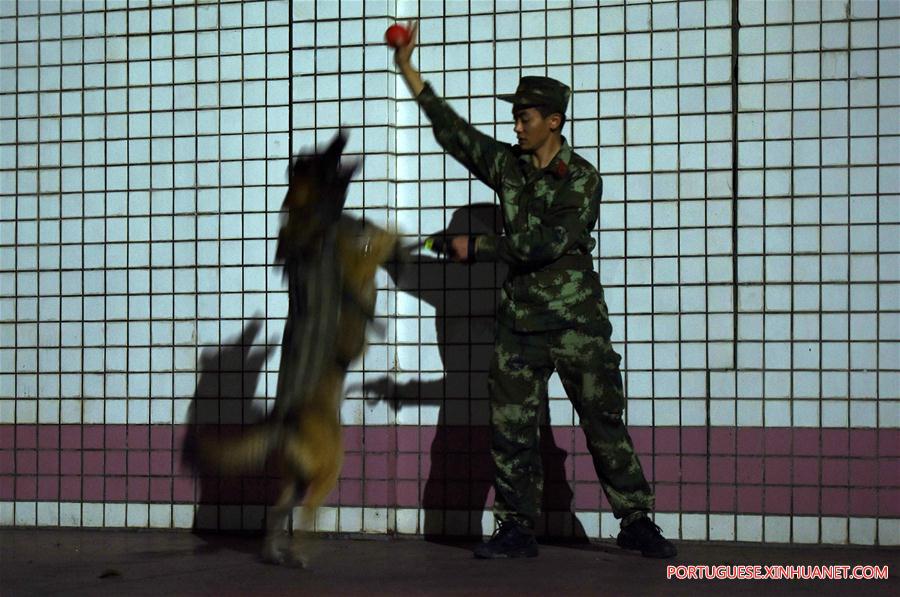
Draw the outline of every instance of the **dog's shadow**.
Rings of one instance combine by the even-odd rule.
[[[262,320],[257,319],[247,322],[239,336],[223,343],[219,347],[203,349],[198,362],[199,375],[194,395],[188,410],[188,426],[181,448],[181,465],[185,472],[193,475],[196,507],[192,532],[206,543],[197,550],[201,552],[223,549],[251,552],[259,550],[255,541],[247,541],[247,535],[260,535],[264,528],[265,504],[273,503],[278,490],[277,477],[267,471],[260,474],[234,477],[218,475],[199,467],[196,456],[196,442],[199,434],[227,434],[239,432],[243,425],[261,420],[265,415],[264,409],[254,407],[249,397],[253,397],[265,363],[276,346],[270,342],[263,346],[253,344],[262,328]],[[253,523],[250,531],[237,531],[244,526],[233,519],[236,512],[246,521],[245,512],[253,512],[251,518],[259,518],[258,530]],[[238,418],[243,423],[221,424],[225,406],[241,409],[241,414],[227,413],[226,419]],[[255,510],[247,511],[247,504],[252,504]]]
[[[493,484],[493,472],[487,416],[487,372],[493,349],[500,281],[506,276],[503,266],[492,263],[466,265],[420,256],[413,261],[391,264],[387,271],[398,289],[415,297],[433,307],[437,347],[444,372],[443,378],[426,381],[419,379],[397,384],[387,376],[364,384],[364,391],[371,400],[386,400],[394,408],[413,408],[422,403],[438,405],[439,410],[429,455],[427,477],[419,490],[419,503],[424,512],[424,528],[420,529],[426,539],[434,542],[458,544],[461,537],[480,538],[482,534],[481,516],[462,522],[459,518],[491,507],[488,503]],[[560,518],[547,528],[546,538],[587,543],[586,533],[572,511],[573,493],[567,481],[566,466],[567,452],[555,444],[545,400],[539,440],[545,472],[542,510]],[[454,212],[448,226],[436,236],[499,232],[501,214],[497,206],[485,203],[459,208]],[[420,435],[423,451],[429,438]]]

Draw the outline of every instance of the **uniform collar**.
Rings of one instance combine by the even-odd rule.
[[[573,152],[564,135],[561,140],[562,142],[560,149],[554,157],[543,170],[545,172],[559,179],[565,178],[568,174]],[[527,163],[530,167],[534,169],[531,162],[531,153],[520,152],[519,159]]]

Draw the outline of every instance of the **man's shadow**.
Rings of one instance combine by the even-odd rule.
[[[457,543],[460,536],[459,522],[447,524],[455,511],[467,516],[469,511],[480,512],[487,506],[493,484],[494,470],[490,450],[487,387],[487,373],[493,352],[496,310],[499,299],[499,287],[506,274],[505,266],[492,263],[460,264],[421,255],[409,261],[399,261],[387,269],[397,288],[432,306],[435,311],[436,342],[444,372],[443,378],[428,381],[416,380],[398,384],[386,377],[365,384],[364,389],[370,399],[388,401],[394,408],[411,407],[425,403],[439,405],[437,425],[430,449],[429,465],[420,503],[425,512],[423,533],[428,541]],[[543,511],[561,515],[560,528],[551,530],[547,535],[587,542],[586,532],[572,511],[573,493],[567,481],[565,463],[567,452],[556,445],[549,422],[547,401],[541,414],[540,445],[544,467]],[[456,209],[447,228],[433,236],[444,237],[467,234],[500,233],[501,215],[498,205],[482,203]],[[465,537],[473,538],[482,536],[481,517],[467,521]],[[546,527],[538,520],[538,529]]]
[[[207,549],[216,549],[227,546],[234,547],[234,542],[218,533],[223,530],[222,507],[232,505],[238,507],[248,504],[261,504],[263,509],[272,502],[277,491],[277,479],[267,471],[260,475],[236,477],[218,476],[197,466],[195,447],[199,433],[224,434],[240,433],[244,423],[257,422],[266,415],[263,409],[253,407],[251,402],[265,363],[276,346],[270,342],[263,346],[253,344],[262,326],[262,320],[256,319],[247,323],[239,337],[223,342],[220,347],[203,349],[199,359],[198,368],[200,372],[195,392],[188,411],[188,429],[182,444],[182,468],[194,475],[196,508],[192,532],[207,542]],[[220,423],[224,403],[241,410],[241,416],[231,412],[229,418],[239,418],[243,423],[225,424]],[[258,530],[265,528],[262,521]]]

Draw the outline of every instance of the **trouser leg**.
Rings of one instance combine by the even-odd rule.
[[[651,510],[654,504],[654,495],[645,477],[622,417],[625,405],[625,399],[619,365],[621,358],[612,348],[608,336],[574,330],[567,330],[558,334],[551,350],[553,361],[568,395],[578,414],[599,479],[615,515],[626,523]]]
[[[488,382],[490,393],[490,411],[492,435],[492,455],[495,467],[495,492],[494,515],[500,521],[514,520],[532,528],[540,510],[543,481],[542,464],[539,446],[539,417],[541,401],[546,399],[547,382],[551,373],[549,354],[533,334],[517,334],[501,325],[498,330],[494,356],[491,364]]]

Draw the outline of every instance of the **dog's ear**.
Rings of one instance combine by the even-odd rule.
[[[345,130],[341,129],[336,135],[320,158],[323,167],[329,171],[338,169],[341,156],[349,138]]]
[[[350,180],[355,174],[361,164],[361,160],[356,158],[349,160],[342,160],[343,151],[346,147],[348,140],[348,132],[342,128],[337,134],[321,157],[321,160],[324,171],[335,175],[334,182],[338,184],[340,188],[344,188],[348,185]]]
[[[345,160],[341,163],[340,168],[339,179],[345,186],[348,185],[353,176],[354,176],[362,164],[362,160],[358,158],[354,158],[347,160]]]

